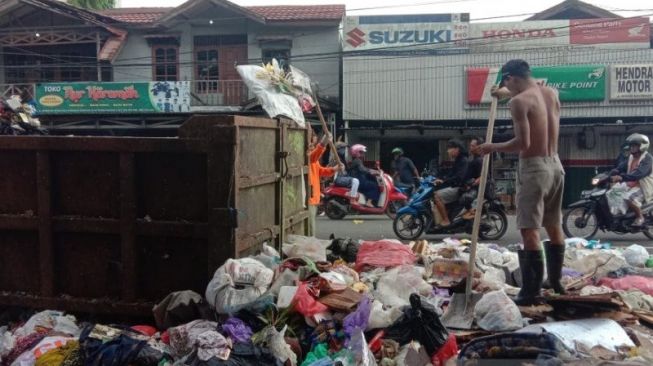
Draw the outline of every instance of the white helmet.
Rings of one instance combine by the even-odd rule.
[[[650,143],[649,138],[645,135],[637,133],[635,133],[627,137],[626,142],[629,145],[639,145],[639,149],[643,152],[648,150]]]

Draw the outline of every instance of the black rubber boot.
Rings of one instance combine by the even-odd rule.
[[[562,271],[565,253],[565,245],[555,245],[548,241],[544,241],[544,250],[546,258],[546,262],[549,286],[557,293],[563,295],[566,293],[560,281],[562,275]]]
[[[514,302],[520,306],[526,306],[535,305],[541,303],[541,299],[539,297],[543,279],[544,271],[544,264],[542,252],[541,250],[534,251],[520,250],[518,252],[520,267],[522,278],[522,287]]]

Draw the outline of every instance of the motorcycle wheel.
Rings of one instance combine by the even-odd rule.
[[[566,212],[563,217],[563,230],[568,238],[578,237],[588,240],[592,239],[596,234],[599,228],[598,225],[598,220],[594,212],[589,212],[583,207],[577,207]]]
[[[648,238],[652,240],[653,240],[653,232],[651,228],[649,227],[647,230],[643,231],[644,235]]]
[[[393,230],[396,236],[403,240],[414,240],[420,237],[424,230],[426,224],[424,218],[420,216],[416,216],[409,213],[403,213],[395,218],[393,222]]]
[[[333,220],[342,220],[347,214],[348,213],[342,210],[338,207],[338,206],[334,204],[335,198],[332,198],[326,202],[325,212],[327,216],[328,217]]]
[[[385,212],[388,217],[393,220],[396,218],[397,212],[398,210],[404,206],[405,206],[406,202],[404,201],[392,201],[391,203],[390,201]]]
[[[487,213],[483,214],[481,222],[482,228],[479,232],[479,237],[483,240],[490,240],[492,241],[501,239],[507,231],[508,225],[508,221],[506,216],[504,212],[496,209],[491,208],[487,210]]]

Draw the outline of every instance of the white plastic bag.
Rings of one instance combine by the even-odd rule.
[[[412,293],[417,293],[427,297],[431,294],[433,289],[431,285],[426,282],[423,278],[423,268],[410,265],[403,265],[392,269],[383,274],[378,281],[374,297],[387,306],[399,307],[410,305],[409,298]]]
[[[614,250],[595,250],[568,248],[566,252],[570,259],[571,260],[565,262],[565,266],[583,274],[593,274],[596,270],[596,277],[599,278],[605,277],[608,273],[627,266],[627,263],[621,252]]]
[[[486,293],[476,305],[474,309],[474,317],[478,325],[483,329],[489,331],[511,331],[523,328],[523,321],[520,310],[514,302],[507,296],[505,292],[500,290]]]
[[[625,249],[624,253],[624,257],[627,263],[632,266],[637,267],[645,267],[646,261],[648,260],[649,256],[647,249],[642,246],[634,244]]]
[[[38,358],[50,350],[62,347],[71,341],[75,340],[75,338],[54,336],[55,337],[47,337],[40,341],[36,346],[20,355],[10,366],[33,366]]]
[[[402,314],[400,307],[388,308],[386,309],[382,303],[378,300],[374,300],[372,304],[372,308],[368,322],[366,330],[367,331],[374,329],[384,329],[388,327],[394,323]]]
[[[263,330],[264,337],[267,347],[276,358],[283,364],[290,360],[290,365],[295,366],[297,363],[297,356],[285,340],[284,336],[288,326],[286,324],[281,331],[277,331],[274,326],[270,326]]]
[[[251,258],[243,258],[241,259],[229,259],[215,273],[213,278],[208,284],[205,295],[208,302],[219,314],[231,314],[238,311],[248,304],[252,303],[268,290],[273,279],[274,272],[261,263]]]
[[[284,243],[282,250],[285,255],[291,258],[295,257],[300,258],[305,257],[313,261],[322,262],[326,261],[327,257],[326,255],[327,247],[332,243],[327,240],[321,240],[314,237],[309,237],[293,235],[289,235],[287,239],[288,243]]]
[[[7,330],[7,327],[0,327],[0,362],[3,357],[11,351],[14,347],[16,339],[11,332]]]
[[[297,97],[292,95],[286,94],[281,92],[267,80],[256,75],[267,71],[261,66],[249,65],[240,65],[236,67],[238,72],[250,91],[254,93],[261,104],[262,108],[267,112],[270,117],[285,116],[296,122],[303,128],[305,125],[305,121],[303,113]],[[274,67],[279,68],[278,64],[273,60]]]
[[[377,364],[374,355],[370,350],[362,330],[357,328],[354,332],[349,342],[348,348],[354,355],[356,361],[356,365],[361,366],[377,366]]]
[[[611,213],[614,215],[625,214],[627,211],[627,205],[624,199],[626,194],[629,189],[626,183],[621,182],[614,185],[606,194]]]
[[[252,258],[259,261],[268,268],[274,270],[279,266],[280,261],[281,257],[277,250],[270,246],[265,242],[262,247],[261,253],[255,256],[251,257]]]
[[[23,326],[19,328],[13,333],[16,338],[22,338],[36,332],[37,329],[41,329],[50,330],[54,328],[57,323],[57,318],[65,316],[63,312],[50,310],[46,310],[32,316]]]

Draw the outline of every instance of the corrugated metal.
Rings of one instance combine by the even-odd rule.
[[[347,120],[397,120],[414,121],[487,119],[487,106],[469,107],[465,104],[466,81],[464,68],[468,66],[482,67],[499,66],[511,58],[523,58],[533,65],[606,64],[623,63],[632,64],[653,61],[653,50],[596,50],[592,48],[577,49],[542,49],[534,51],[485,53],[433,56],[367,56],[343,57],[343,117]],[[563,107],[563,118],[653,116],[653,101],[638,101],[608,102],[606,94],[606,101],[598,103],[566,103]],[[509,119],[508,111],[502,107],[497,118]]]

